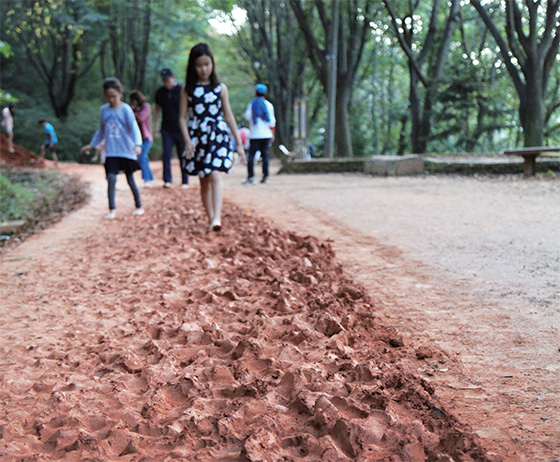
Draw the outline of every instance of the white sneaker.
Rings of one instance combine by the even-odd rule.
[[[150,181],[148,181],[144,183],[144,188],[151,188],[153,187],[153,183]]]
[[[171,188],[171,183],[169,182],[165,182],[164,184],[164,188]]]
[[[189,184],[182,184],[181,187],[181,189],[187,189],[189,188]]]
[[[140,208],[135,209],[132,213],[133,216],[139,216],[144,214],[144,210],[141,206]]]
[[[116,212],[114,209],[110,211],[109,214],[108,214],[103,218],[106,219],[114,219],[116,216]]]

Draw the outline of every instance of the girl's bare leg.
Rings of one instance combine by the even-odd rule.
[[[208,223],[210,223],[214,215],[211,185],[209,176],[205,177],[200,177],[201,194],[201,198],[208,218]]]
[[[223,198],[223,187],[221,175],[215,171],[205,177],[200,177],[201,191],[201,197],[208,219],[210,229],[215,230],[219,230],[221,227],[221,213]]]
[[[213,215],[211,219],[210,226],[213,230],[219,230],[221,227],[221,214],[223,199],[223,187],[222,176],[219,172],[215,171],[209,175],[211,183],[212,196],[213,210]]]

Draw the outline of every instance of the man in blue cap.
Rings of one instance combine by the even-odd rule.
[[[264,98],[267,92],[267,86],[259,82],[256,86],[256,96],[249,104],[245,113],[245,118],[250,122],[250,133],[249,137],[250,141],[249,153],[247,157],[248,176],[246,180],[243,180],[242,184],[255,184],[254,173],[254,164],[255,154],[260,151],[262,161],[263,175],[261,183],[265,184],[269,184],[269,147],[274,139],[274,133],[276,122],[273,105]]]
[[[158,135],[157,128],[161,117],[161,130],[163,153],[163,175],[164,187],[168,188],[171,187],[172,181],[171,162],[173,146],[177,147],[176,148],[178,156],[180,160],[186,145],[179,124],[181,85],[177,83],[173,73],[170,69],[166,68],[160,71],[160,76],[162,80],[163,86],[158,89],[155,96],[154,126],[156,130],[154,134],[157,139]],[[189,178],[181,162],[182,180],[182,188],[188,188]]]

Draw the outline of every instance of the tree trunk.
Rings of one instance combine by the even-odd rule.
[[[353,157],[353,152],[349,120],[349,106],[351,95],[351,89],[349,86],[342,83],[342,85],[337,85],[335,120],[335,137],[336,151],[338,156],[347,157]]]
[[[412,153],[423,153],[425,150],[425,143],[422,143],[421,130],[421,102],[418,93],[418,78],[416,72],[409,65],[410,78],[409,97],[411,121],[411,143]]]
[[[383,145],[381,152],[383,155],[390,151],[391,147],[391,139],[393,123],[395,119],[393,115],[392,107],[395,99],[395,81],[394,76],[395,70],[395,66],[391,65],[389,72],[389,76],[387,84],[385,107],[385,113],[388,114],[386,122],[385,120],[386,127]]]
[[[544,96],[542,92],[542,79],[538,72],[536,75],[529,75],[527,79],[525,90],[520,96],[519,115],[520,119],[520,123],[523,129],[524,137],[524,147],[543,146],[543,139],[545,120]]]

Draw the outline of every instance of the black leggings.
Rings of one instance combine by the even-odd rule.
[[[115,207],[115,194],[117,178],[117,175],[113,173],[107,173],[108,189],[108,193],[109,209],[114,211]],[[140,194],[134,179],[133,173],[126,173],[127,182],[133,194],[136,208],[140,208],[142,206],[141,203]]]
[[[256,152],[260,150],[262,162],[263,177],[269,177],[269,147],[271,139],[267,138],[268,139],[251,139],[250,142],[249,154],[247,158],[248,175],[249,179],[254,177],[254,160]]]

